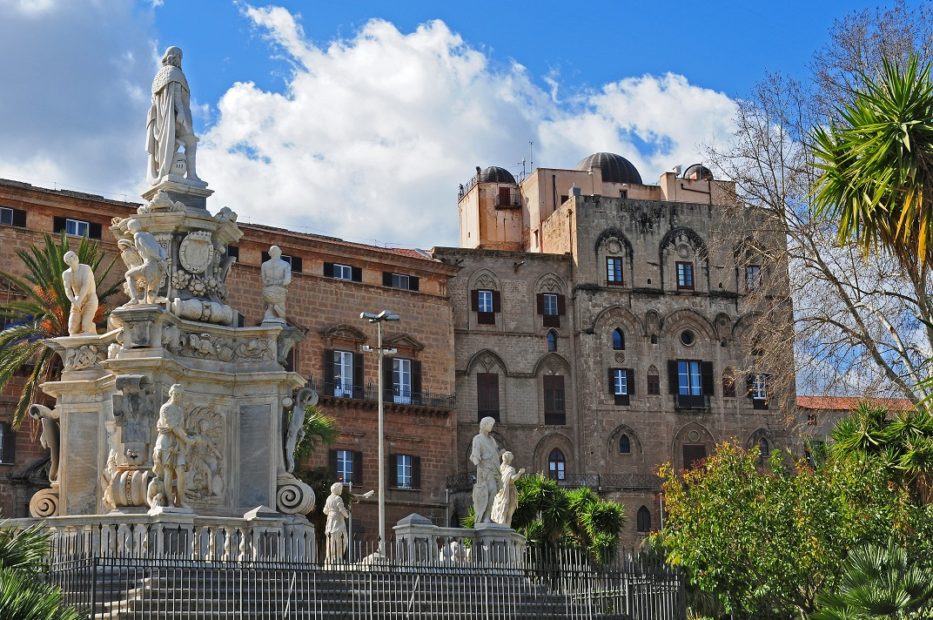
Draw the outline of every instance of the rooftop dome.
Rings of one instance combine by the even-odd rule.
[[[642,180],[638,171],[630,161],[619,155],[606,152],[600,152],[591,155],[579,162],[576,169],[582,171],[587,171],[591,168],[597,167],[601,169],[603,182],[638,184],[642,184]]]
[[[714,176],[710,169],[700,163],[698,163],[690,166],[684,171],[683,176],[684,179],[710,181],[714,180]]]
[[[479,177],[478,182],[508,183],[515,184],[516,182],[514,176],[506,169],[496,166],[490,166],[478,172]]]

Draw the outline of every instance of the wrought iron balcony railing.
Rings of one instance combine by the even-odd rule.
[[[398,392],[391,387],[383,390],[384,405],[389,406],[412,406],[446,410],[452,410],[455,406],[455,396],[451,395],[439,394],[426,391],[414,392],[407,390]],[[322,382],[316,383],[311,381],[308,385],[316,390],[322,398],[328,398],[353,400],[374,403],[378,402],[378,384],[370,383],[363,385],[356,385],[339,382]]]

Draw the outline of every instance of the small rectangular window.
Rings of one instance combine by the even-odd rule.
[[[70,219],[70,218],[65,221],[65,233],[72,236],[81,236],[88,237],[90,228],[89,222],[80,220]]]
[[[489,290],[478,290],[478,312],[483,313],[490,313],[494,312],[493,307],[493,291]]]
[[[613,393],[618,396],[623,395],[628,395],[628,379],[626,369],[613,369]]]
[[[623,285],[622,257],[607,257],[607,282],[611,285]]]
[[[396,487],[404,489],[410,489],[414,487],[414,460],[411,455],[399,454],[396,457]]]
[[[418,291],[418,278],[410,275],[392,272],[383,272],[383,285],[388,287],[406,290]]]
[[[566,424],[564,379],[563,375],[546,375],[543,377],[544,399],[544,408],[545,424],[550,425],[562,425]]]
[[[759,373],[753,376],[751,392],[751,398],[757,400],[767,400],[767,375]]]
[[[647,376],[647,393],[650,395],[660,395],[660,375],[656,372],[649,372]]]
[[[346,450],[337,450],[336,453],[337,469],[336,473],[337,479],[343,482],[354,482],[354,455],[352,451]]]
[[[701,369],[700,362],[696,360],[678,360],[678,393],[683,396],[698,396],[702,395]]]
[[[746,291],[752,291],[758,289],[761,281],[761,268],[759,264],[746,265]]]
[[[694,266],[692,262],[676,262],[677,278],[677,290],[694,290]]]
[[[354,353],[345,351],[334,351],[334,389],[333,393],[334,397],[353,398],[353,359]]]
[[[348,265],[340,264],[333,264],[333,277],[336,279],[351,281],[352,279],[352,267]]]
[[[393,358],[392,362],[393,366],[393,395],[394,403],[399,404],[411,404],[412,400],[412,383],[411,360],[400,358]]]
[[[0,225],[4,225],[13,226],[13,209],[4,207],[0,207]]]

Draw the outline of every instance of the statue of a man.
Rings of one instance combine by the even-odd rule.
[[[261,273],[263,285],[263,298],[265,305],[264,321],[277,321],[284,322],[286,315],[286,305],[287,289],[291,281],[291,265],[281,258],[281,249],[274,245],[269,248],[268,252],[270,259],[261,264]]]
[[[50,454],[49,481],[55,483],[58,479],[59,457],[59,443],[60,433],[59,424],[60,414],[57,409],[51,409],[39,404],[32,404],[28,410],[29,416],[39,422],[41,426],[40,443],[42,447],[49,450]]]
[[[326,517],[325,533],[326,537],[326,549],[325,564],[332,564],[340,562],[344,556],[349,544],[345,520],[350,516],[342,499],[343,483],[337,482],[331,485],[331,493],[324,505],[323,512]]]
[[[89,265],[81,264],[78,255],[72,251],[67,251],[64,256],[64,262],[70,266],[62,273],[65,294],[71,303],[68,325],[69,336],[84,335],[95,335],[97,332],[94,319],[99,303],[96,291],[96,285],[95,276],[92,269]]]
[[[500,479],[499,468],[500,459],[498,446],[491,434],[495,424],[495,419],[491,417],[484,417],[479,424],[480,431],[473,439],[470,460],[477,468],[476,479],[473,489],[473,500],[476,524],[491,522],[491,511],[494,500],[498,492]]]
[[[155,76],[152,85],[152,101],[147,120],[147,151],[149,155],[148,177],[153,185],[172,172],[173,166],[179,157],[178,150],[182,144],[185,148],[186,175],[189,180],[200,181],[196,173],[196,153],[198,138],[194,135],[190,103],[190,92],[186,78],[181,68],[182,52],[180,48],[172,46],[166,49],[161,61],[162,66]]]
[[[173,384],[169,391],[169,400],[160,407],[159,417],[156,428],[158,433],[153,452],[153,472],[157,480],[150,484],[160,486],[166,504],[177,507],[187,507],[185,496],[186,487],[187,456],[190,443],[190,439],[184,427],[185,415],[181,402],[185,396],[182,384]]]
[[[142,302],[150,304],[155,303],[155,298],[166,268],[165,262],[167,259],[165,251],[152,234],[141,230],[141,223],[136,219],[130,219],[126,224],[127,230],[133,234],[133,246],[128,248],[121,245],[121,249],[132,251],[138,256],[138,260],[134,260],[137,264],[126,271],[125,277],[130,298],[129,304],[137,304]],[[145,292],[142,300],[139,296],[140,283]]]

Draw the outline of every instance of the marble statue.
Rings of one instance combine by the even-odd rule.
[[[292,410],[285,437],[285,463],[287,472],[293,473],[295,468],[295,451],[304,436],[303,425],[307,407],[316,405],[319,399],[318,394],[312,388],[302,388],[295,397],[295,404]]]
[[[153,452],[153,472],[156,478],[150,486],[149,494],[153,495],[153,483],[159,492],[151,501],[157,502],[161,501],[161,505],[183,508],[187,507],[185,495],[186,485],[187,456],[193,438],[189,436],[185,429],[185,413],[181,403],[184,398],[184,390],[182,384],[173,384],[169,391],[169,400],[160,408],[158,421],[156,427],[158,435]],[[150,505],[153,509],[158,503]]]
[[[491,433],[495,424],[495,419],[491,417],[484,417],[479,424],[480,432],[473,437],[470,457],[470,461],[477,467],[476,478],[472,493],[476,524],[492,522],[490,518],[493,503],[499,489],[499,449]]]
[[[152,186],[172,173],[176,164],[183,161],[187,180],[201,182],[196,173],[196,154],[198,138],[194,135],[190,103],[190,92],[186,78],[181,68],[182,52],[180,48],[172,46],[166,49],[161,61],[161,67],[154,78],[152,85],[152,100],[147,119],[146,149],[149,155],[148,175]],[[178,152],[181,145],[185,147],[184,158]]]
[[[50,455],[49,478],[50,482],[56,482],[58,478],[60,437],[59,420],[59,412],[39,404],[34,404],[29,407],[28,414],[41,424],[40,443],[42,447],[49,450]]]
[[[349,542],[347,533],[346,520],[349,515],[342,498],[343,483],[337,482],[330,486],[331,493],[324,505],[323,512],[326,516],[325,534],[326,538],[326,549],[325,564],[335,564],[341,561],[348,547]]]
[[[274,245],[269,248],[268,252],[270,259],[261,264],[261,273],[263,285],[263,298],[265,305],[264,321],[285,321],[286,313],[285,305],[287,294],[287,289],[291,281],[291,265],[281,258],[281,249]]]
[[[491,515],[491,520],[496,523],[507,526],[511,526],[512,518],[518,504],[518,493],[515,482],[525,473],[525,469],[516,470],[512,465],[514,457],[511,452],[507,451],[502,454],[502,462],[499,469],[501,486],[494,500]]]
[[[96,290],[95,276],[92,269],[89,265],[81,264],[78,255],[73,251],[67,251],[64,256],[64,262],[70,267],[62,273],[65,294],[71,303],[68,325],[69,336],[86,335],[97,335],[94,319],[99,303]]]
[[[133,243],[123,240],[119,244],[128,267],[125,277],[130,298],[129,304],[145,303],[150,304],[155,303],[157,293],[165,273],[167,257],[165,251],[152,234],[142,230],[139,220],[131,219],[126,222],[126,229],[133,235]],[[144,290],[142,300],[140,296],[140,289]]]

